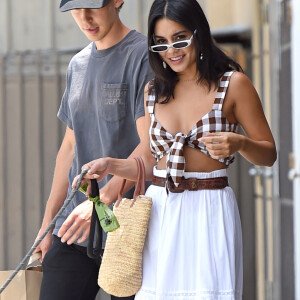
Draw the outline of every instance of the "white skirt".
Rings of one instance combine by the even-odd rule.
[[[240,218],[234,193],[230,187],[218,190],[185,191],[181,193],[167,193],[166,188],[152,185],[147,190],[146,195],[152,197],[153,203],[147,236],[143,252],[143,277],[142,286],[134,299],[139,300],[242,300],[243,273],[242,264],[242,239]],[[227,176],[227,170],[223,169],[207,173],[185,172],[185,178],[210,178]],[[165,170],[158,170],[154,167],[154,175],[161,177],[167,176]]]

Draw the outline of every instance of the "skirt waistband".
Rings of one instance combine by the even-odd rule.
[[[189,172],[185,171],[183,175],[184,178],[192,178],[203,179],[219,177],[224,177],[228,176],[228,169],[226,168],[222,169],[220,169],[209,172]],[[154,165],[153,171],[153,175],[166,178],[167,176],[167,170],[165,169],[157,169],[156,165],[155,167]]]

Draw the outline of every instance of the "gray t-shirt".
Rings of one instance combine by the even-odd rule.
[[[132,29],[122,41],[108,49],[98,51],[94,43],[90,44],[72,58],[67,71],[66,89],[58,113],[58,118],[74,131],[75,139],[75,154],[69,174],[69,181],[68,196],[71,191],[71,184],[75,176],[80,174],[82,165],[92,160],[103,157],[127,158],[139,143],[139,138],[135,121],[144,114],[144,88],[146,84],[153,76],[148,63],[147,46],[146,37]],[[86,198],[82,193],[76,192],[74,198],[57,221],[53,234],[57,234],[60,227],[72,210]],[[107,177],[99,184],[100,188],[108,181]]]

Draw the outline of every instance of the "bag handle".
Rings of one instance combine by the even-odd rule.
[[[145,193],[145,167],[143,161],[144,160],[140,157],[134,157],[135,161],[136,160],[138,168],[138,176],[133,197],[133,199],[132,203],[130,207],[132,207],[136,199],[139,195],[144,195]],[[123,191],[125,186],[126,180],[124,178],[120,189],[118,195],[118,199],[115,205],[118,206],[122,199]]]
[[[138,179],[136,185],[136,186],[134,193],[134,197],[133,195],[134,201],[140,195],[144,195],[145,193],[145,169],[143,161],[141,157],[138,157],[133,159],[137,160],[136,161],[138,165]]]

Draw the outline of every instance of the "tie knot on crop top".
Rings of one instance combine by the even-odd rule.
[[[211,157],[204,144],[198,140],[203,136],[205,132],[237,132],[237,124],[229,122],[222,111],[223,104],[229,84],[230,78],[234,71],[224,73],[224,74],[220,80],[213,105],[211,110],[200,119],[186,135],[180,132],[174,135],[173,135],[163,128],[156,118],[154,113],[155,101],[155,97],[154,88],[150,86],[149,93],[146,104],[151,120],[149,131],[150,137],[150,146],[152,154],[158,162],[164,155],[167,155],[166,160],[167,177],[171,176],[172,180],[177,187],[184,175],[185,167],[184,146],[188,146],[199,150],[208,156]],[[234,155],[217,160],[228,166],[234,159]]]

